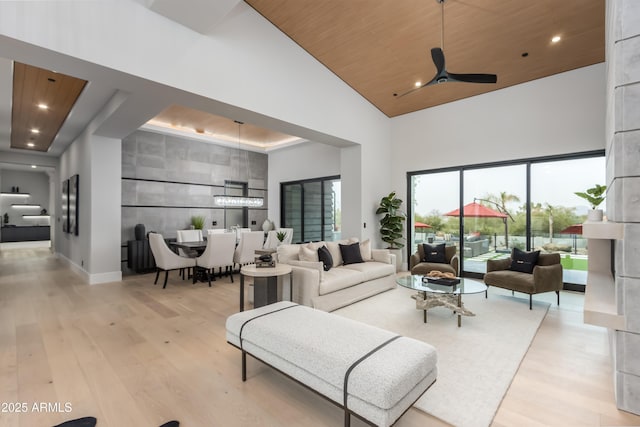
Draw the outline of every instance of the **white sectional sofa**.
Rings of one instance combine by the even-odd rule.
[[[348,264],[343,263],[339,245],[344,245],[356,243],[356,238],[333,242],[318,242],[303,244],[280,245],[277,250],[278,262],[291,265],[293,272],[293,302],[326,311],[332,311],[377,294],[396,287],[395,276],[395,255],[384,249],[370,249],[370,241],[358,242],[363,262]],[[332,267],[327,271],[323,270],[323,263],[317,258],[317,249],[325,245],[333,257]]]

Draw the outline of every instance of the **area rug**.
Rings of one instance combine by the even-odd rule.
[[[438,376],[436,382],[413,406],[457,427],[482,427],[489,426],[517,370],[549,308],[549,303],[534,302],[533,310],[529,310],[528,299],[515,298],[500,289],[490,288],[488,300],[483,294],[465,295],[462,300],[467,308],[476,314],[472,317],[462,317],[462,327],[457,327],[457,317],[444,307],[437,307],[428,311],[428,324],[423,324],[423,312],[415,309],[415,302],[411,297],[414,291],[400,287],[333,312],[339,315],[360,321],[432,344],[438,350]]]

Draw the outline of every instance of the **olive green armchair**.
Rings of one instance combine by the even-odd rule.
[[[557,303],[559,306],[560,296],[560,291],[563,287],[563,275],[562,266],[560,263],[560,255],[556,253],[544,254],[540,253],[532,274],[510,270],[512,258],[487,261],[487,272],[484,276],[484,281],[487,286],[493,286],[501,288],[524,293],[529,294],[529,308],[532,309],[532,295],[535,294],[554,291],[557,295]],[[487,297],[487,291],[484,296]]]
[[[456,277],[459,275],[459,259],[457,255],[457,250],[456,246],[445,246],[445,263],[436,263],[423,261],[425,258],[424,248],[422,244],[418,244],[418,251],[410,257],[410,268],[411,274],[418,275],[425,275],[431,271],[437,270],[437,271],[453,273]]]

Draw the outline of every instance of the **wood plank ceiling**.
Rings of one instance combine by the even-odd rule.
[[[481,0],[446,0],[442,5],[436,0],[322,0],[244,0],[252,7],[389,117],[395,116],[488,92],[604,61],[605,0]],[[498,84],[447,83],[427,87],[402,97],[394,97],[393,93],[403,93],[413,88],[416,82],[428,82],[436,73],[430,54],[431,47],[442,47],[441,32],[442,6],[444,10],[444,52],[448,71],[456,73],[489,73],[498,75]],[[557,44],[550,41],[556,34],[562,38]]]
[[[14,61],[13,80],[13,90],[11,140],[11,148],[25,149],[46,152],[54,140],[64,122],[87,82],[84,80]]]

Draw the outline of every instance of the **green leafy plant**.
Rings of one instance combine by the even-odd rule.
[[[406,215],[400,208],[403,202],[401,199],[397,198],[395,192],[391,192],[388,196],[383,197],[375,214],[384,214],[383,218],[380,221],[381,228],[380,226],[381,239],[388,244],[390,249],[396,249],[404,247],[403,241],[402,243],[404,222]]]
[[[286,233],[282,231],[280,231],[276,233],[276,236],[279,241],[279,242],[283,242],[286,236]]]
[[[203,216],[192,216],[191,219],[191,223],[194,227],[196,229],[203,229],[205,221],[205,217]]]
[[[586,192],[575,192],[576,195],[588,201],[593,209],[595,209],[604,201],[605,197],[604,195],[607,187],[605,185],[601,185],[595,184],[595,186],[586,190]]]

